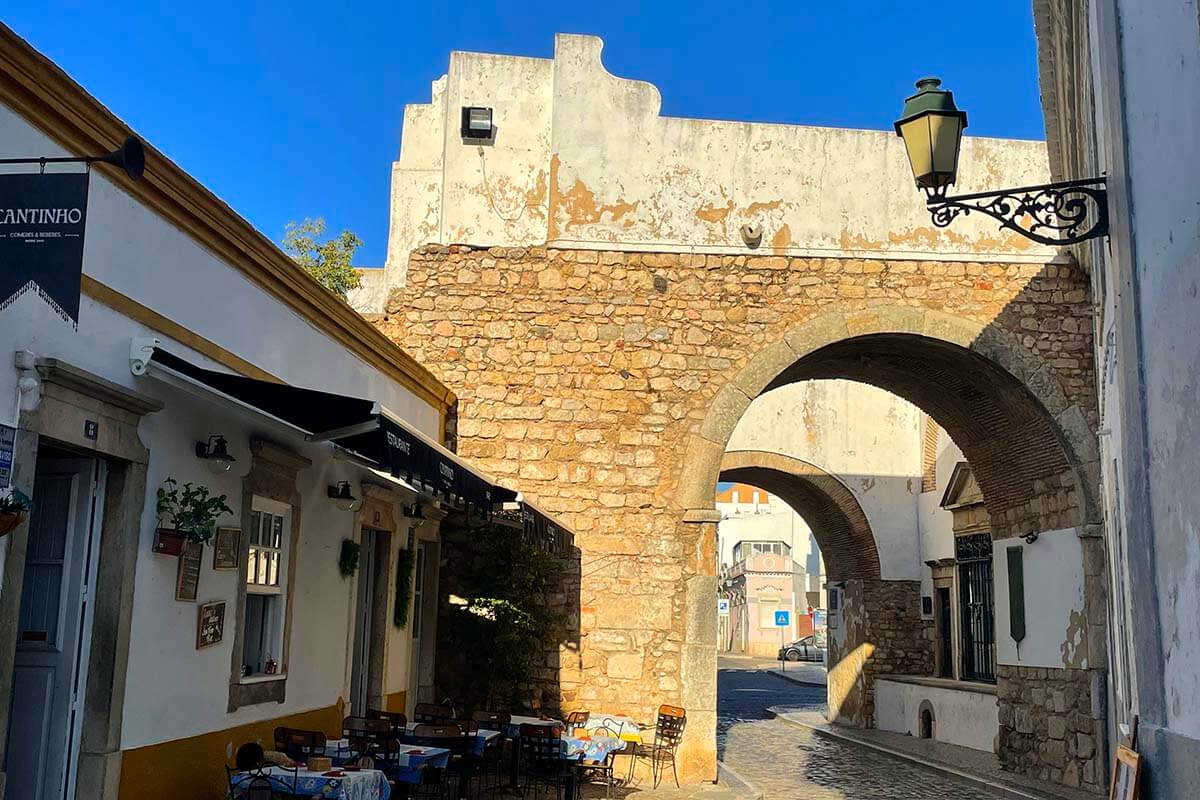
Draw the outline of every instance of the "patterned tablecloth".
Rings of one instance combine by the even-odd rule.
[[[599,762],[604,761],[610,753],[622,751],[626,745],[626,741],[609,736],[604,736],[586,739],[565,735],[561,735],[563,757],[569,760]]]
[[[390,787],[384,773],[378,770],[363,770],[345,773],[342,777],[331,777],[302,768],[296,775],[295,794],[301,797],[328,800],[387,800],[390,796]],[[293,772],[272,767],[264,770],[276,791],[289,794],[293,791]],[[244,773],[234,777],[233,800],[243,797],[250,780],[250,775]]]
[[[421,769],[427,766],[435,768],[444,768],[449,764],[450,750],[442,748],[402,745],[396,756],[396,768],[387,770],[393,780],[406,783],[420,783]],[[337,765],[343,764],[352,758],[347,739],[327,741],[324,753]]]
[[[597,714],[593,713],[589,717],[588,721],[584,727],[590,733],[602,727],[616,732],[621,739],[634,742],[641,742],[641,726],[629,716],[613,714]]]

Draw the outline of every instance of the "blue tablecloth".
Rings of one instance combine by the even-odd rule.
[[[318,772],[301,769],[295,776],[295,791],[297,795],[325,800],[387,800],[390,796],[390,787],[384,773],[378,770],[363,770],[345,773],[343,777],[328,777]],[[264,770],[276,791],[287,793],[293,792],[293,773],[289,770],[272,767]],[[233,800],[243,797],[251,778],[249,774],[244,773],[234,777]]]
[[[500,736],[499,732],[491,730],[480,729],[471,735],[473,740],[472,745],[472,752],[476,755],[482,755],[490,742]],[[413,732],[419,723],[409,723],[406,727],[406,740],[411,740]]]
[[[394,757],[394,765],[387,765],[387,776],[396,781],[415,784],[420,782],[421,770],[426,767],[439,768],[447,768],[451,754],[449,749],[442,748],[402,745]],[[341,765],[352,759],[353,755],[348,749],[348,741],[343,739],[326,742],[325,755],[331,758],[336,765]]]

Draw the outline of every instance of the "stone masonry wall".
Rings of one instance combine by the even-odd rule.
[[[852,579],[843,583],[839,635],[830,635],[828,655],[829,705],[828,717],[830,721],[860,727],[875,727],[874,684],[878,675],[932,675],[934,663],[933,620],[922,620],[920,612],[920,582]]]
[[[1010,348],[1011,355],[1040,363],[1037,376],[1094,422],[1088,277],[1072,266],[819,259],[428,245],[412,255],[406,286],[393,290],[380,328],[458,393],[458,451],[503,482],[516,486],[575,532],[581,552],[580,647],[561,658],[563,703],[652,717],[658,703],[670,702],[690,708],[685,760],[699,764],[699,779],[712,766],[715,713],[715,567],[712,489],[681,494],[694,468],[696,439],[706,436],[716,450],[713,477],[722,447],[708,430],[714,408],[723,414],[731,382],[756,356],[792,352],[784,337],[803,321],[838,315],[850,331],[884,307],[963,320]],[[1056,485],[1054,503],[1033,496],[1023,514],[1043,515],[1048,529],[1074,517],[1079,498],[1067,475],[1031,475],[1026,486]],[[1020,441],[1031,469],[1062,463],[1052,436]],[[983,442],[969,459],[979,468],[998,453]],[[922,351],[912,351],[912,364],[920,366]],[[734,405],[728,431],[742,411]]]
[[[1102,720],[1094,719],[1090,671],[1075,669],[1051,669],[999,665],[997,669],[1000,724],[1000,756],[1006,769],[1073,787],[1079,787],[1098,792],[1102,791],[1106,780],[1105,764],[1099,743],[1103,735]]]

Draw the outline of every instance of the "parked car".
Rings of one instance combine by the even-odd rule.
[[[824,662],[826,657],[826,650],[824,636],[819,639],[812,634],[789,644],[779,650],[778,660],[797,661],[809,661]]]

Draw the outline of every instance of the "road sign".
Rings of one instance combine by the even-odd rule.
[[[730,604],[728,598],[719,598],[717,601],[717,609],[719,614],[724,615],[729,615]]]
[[[778,610],[774,612],[775,626],[781,628],[790,627],[790,612],[786,610]]]

